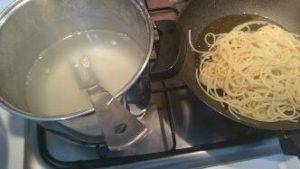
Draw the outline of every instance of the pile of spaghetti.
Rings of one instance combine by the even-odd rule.
[[[236,26],[230,33],[219,34],[207,33],[204,39],[210,50],[206,51],[200,51],[194,48],[190,39],[190,45],[195,52],[200,53],[200,63],[197,69],[197,75],[198,83],[206,94],[226,107],[238,118],[237,114],[255,120],[265,122],[274,122],[283,121],[298,122],[300,115],[300,36],[289,32],[276,25],[263,21],[253,21]]]

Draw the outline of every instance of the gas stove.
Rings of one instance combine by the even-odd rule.
[[[140,0],[148,9],[156,28],[155,47],[147,68],[136,84],[124,94],[120,100],[130,111],[134,115],[152,131],[145,139],[135,146],[127,150],[110,152],[107,147],[99,129],[92,129],[87,127],[82,130],[71,126],[66,122],[61,122],[60,127],[67,127],[71,129],[69,133],[60,132],[59,127],[46,128],[34,122],[27,122],[26,126],[25,167],[30,169],[45,168],[117,168],[193,168],[197,167],[202,168],[214,165],[264,156],[268,156],[282,153],[279,140],[273,132],[251,128],[227,119],[213,110],[196,98],[191,91],[180,78],[180,69],[184,60],[184,53],[186,45],[185,39],[182,35],[176,21],[182,10],[189,0]],[[93,137],[94,142],[86,141],[88,136]],[[87,116],[86,121],[92,120],[92,116]]]

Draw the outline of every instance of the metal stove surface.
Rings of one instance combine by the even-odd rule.
[[[171,91],[155,94],[153,101],[161,100],[149,108],[142,120],[152,131],[150,135],[142,142],[132,149],[120,152],[109,152],[106,148],[101,145],[86,145],[77,143],[47,131],[40,127],[36,124],[31,122],[27,124],[27,132],[26,154],[25,156],[26,168],[34,169],[45,168],[138,168],[190,168],[197,167],[201,168],[234,161],[242,161],[246,159],[254,158],[282,153],[278,139],[270,133],[263,131],[259,131],[242,126],[224,118],[201,103],[196,98],[185,86],[168,87]],[[166,110],[170,110],[164,106],[168,105],[171,109],[172,115],[171,120]],[[171,131],[174,130],[174,139]],[[173,123],[169,122],[173,119]]]
[[[46,130],[31,121],[27,125],[27,136],[25,163],[26,168],[34,169],[43,168],[140,168],[190,168],[197,167],[201,168],[214,165],[235,161],[242,161],[246,159],[282,153],[278,139],[269,132],[254,129],[246,127],[226,119],[222,116],[215,112],[199,101],[183,83],[179,78],[174,77],[172,79],[152,84],[152,98],[149,107],[141,120],[152,131],[146,139],[135,147],[124,151],[116,152],[109,152],[104,145],[83,144],[70,140]]]

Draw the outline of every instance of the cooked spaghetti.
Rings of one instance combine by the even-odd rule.
[[[199,53],[199,66],[196,71],[198,83],[206,94],[213,99],[219,102],[235,115],[240,115],[255,120],[265,122],[274,122],[283,121],[298,122],[300,115],[300,36],[289,32],[276,25],[263,21],[252,21],[236,26],[233,30],[228,33],[221,34],[207,33],[204,40],[209,48],[207,51],[196,50],[191,41],[191,30],[189,33],[190,45],[194,52]]]

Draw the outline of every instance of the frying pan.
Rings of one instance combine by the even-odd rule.
[[[188,30],[192,30],[192,42],[196,46],[202,46],[202,49],[206,49],[202,39],[205,34],[209,32],[217,33],[228,32],[237,25],[254,19],[257,20],[268,20],[280,25],[286,29],[297,34],[300,34],[300,0],[194,0],[189,2],[189,4],[179,18],[179,24],[187,35]],[[181,75],[186,83],[197,97],[215,110],[226,117],[249,126],[259,128],[271,130],[293,130],[300,129],[300,122],[289,122],[285,121],[279,122],[263,122],[257,121],[241,116],[238,118],[230,113],[226,108],[222,107],[220,103],[208,97],[198,85],[196,78],[197,55],[189,48],[188,48]]]

